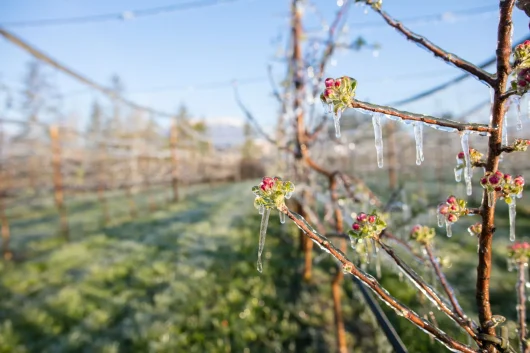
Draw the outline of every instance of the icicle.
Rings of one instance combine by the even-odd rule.
[[[509,223],[510,233],[509,231],[510,237],[510,241],[515,241],[515,227],[516,207],[516,203],[515,199],[512,194],[512,200],[510,204],[509,205]]]
[[[508,139],[508,132],[507,113],[506,111],[503,122],[502,137],[502,143],[505,147],[506,146],[509,144]]]
[[[336,134],[336,138],[340,138],[341,136],[340,126],[341,110],[337,110],[333,117],[335,129]]]
[[[470,157],[469,144],[469,135],[468,131],[463,131],[461,137],[461,144],[464,154],[465,164],[464,177],[466,184],[466,190],[468,196],[472,194],[472,185],[471,181],[473,173],[473,170]]]
[[[520,97],[516,96],[513,96],[513,101],[516,105],[516,126],[517,130],[521,130],[523,126],[522,123],[521,104]]]
[[[414,123],[414,131],[416,147],[416,163],[417,165],[421,165],[422,161],[424,160],[423,149],[423,123],[419,122],[415,122],[417,123]]]
[[[377,163],[379,168],[383,168],[383,140],[382,135],[381,118],[379,113],[377,113],[372,116],[372,121],[374,129],[375,142],[375,146],[377,155]]]
[[[493,120],[493,110],[494,98],[495,92],[493,88],[490,88],[490,126]]]
[[[280,223],[283,224],[285,223],[286,217],[285,213],[281,212],[279,212],[279,215]]]
[[[381,266],[380,257],[376,255],[376,274],[377,278],[381,278]]]
[[[487,191],[488,205],[490,207],[492,207],[495,200],[495,191]]]
[[[439,213],[437,213],[437,217],[438,227],[442,227],[443,225],[443,223],[445,219],[444,215],[443,215]]]
[[[266,234],[270,213],[270,209],[266,208],[263,213],[260,228],[259,244],[258,251],[257,270],[261,273],[263,269],[262,262],[261,258],[265,242]]]
[[[351,247],[354,251],[355,250],[358,243],[358,239],[357,238],[353,238],[353,236],[350,240]]]
[[[460,182],[461,180],[463,169],[463,163],[461,159],[457,157],[456,156],[457,163],[457,167],[454,168],[455,178],[456,182]]]
[[[447,237],[451,237],[452,235],[452,222],[450,222],[446,219],[445,223],[446,227]]]
[[[259,208],[259,214],[262,215],[263,215],[264,211],[265,211],[265,207],[264,205],[260,205]]]

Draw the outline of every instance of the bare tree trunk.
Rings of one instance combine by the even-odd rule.
[[[59,127],[55,125],[49,127],[49,132],[51,139],[52,161],[53,174],[54,194],[55,203],[60,217],[60,234],[67,240],[69,240],[69,229],[67,211],[64,202],[64,198],[63,181],[61,169],[61,151]]]

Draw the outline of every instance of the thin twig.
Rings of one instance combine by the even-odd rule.
[[[454,54],[447,52],[424,37],[413,32],[404,26],[401,22],[397,21],[384,11],[375,6],[371,6],[377,13],[381,15],[386,22],[392,27],[403,34],[409,40],[416,43],[431,52],[436,56],[446,61],[465,71],[491,86],[495,85],[495,80],[494,76],[481,68],[465,60]],[[373,4],[373,0],[368,0],[365,2],[369,5]]]
[[[521,353],[526,353],[530,351],[530,347],[526,339],[526,308],[525,304],[527,299],[525,291],[526,281],[525,276],[526,266],[527,264],[522,261],[518,263],[518,274],[519,276],[517,284],[517,297],[518,303],[516,309],[517,309],[519,325],[518,332],[520,344]]]
[[[440,118],[398,110],[394,108],[386,106],[381,106],[357,100],[352,100],[350,104],[350,108],[357,108],[377,113],[398,117],[404,120],[419,121],[432,125],[436,125],[442,127],[452,128],[461,131],[474,131],[486,133],[491,133],[497,130],[496,129],[484,124],[480,124],[464,123],[448,119]]]
[[[387,254],[393,259],[396,264],[418,288],[423,293],[435,303],[439,309],[464,329],[473,339],[478,340],[476,335],[469,323],[449,308],[448,303],[444,302],[434,289],[427,285],[423,279],[411,268],[403,261],[399,257],[392,248],[377,239],[378,243]]]
[[[421,317],[409,308],[399,302],[385,290],[375,278],[369,275],[355,266],[353,262],[346,258],[345,254],[338,249],[326,238],[315,230],[299,215],[289,210],[285,207],[279,211],[284,212],[307,236],[328,252],[343,265],[343,270],[353,275],[372,290],[382,300],[415,325],[432,335],[446,346],[453,350],[466,353],[476,353],[474,349],[452,338],[429,322]]]
[[[452,288],[448,282],[443,272],[442,271],[438,262],[434,256],[432,248],[429,244],[425,244],[424,248],[425,248],[427,254],[430,262],[434,269],[437,276],[453,307],[453,310],[459,315],[462,320],[467,320],[467,317],[460,306]]]

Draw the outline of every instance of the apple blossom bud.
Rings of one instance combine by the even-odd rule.
[[[368,222],[371,223],[375,223],[376,219],[376,216],[372,215],[368,216]]]
[[[448,214],[446,219],[448,220],[446,221],[453,223],[457,221],[458,220],[458,216],[454,214]]]
[[[367,220],[368,217],[366,213],[361,212],[357,217],[357,221],[359,222],[363,222]]]
[[[361,227],[360,226],[358,223],[354,223],[352,224],[352,228],[355,232],[356,231],[360,230]]]
[[[335,80],[331,78],[327,78],[325,81],[325,87],[329,88],[334,86],[335,82]]]

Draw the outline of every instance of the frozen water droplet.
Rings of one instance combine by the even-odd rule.
[[[502,143],[505,147],[506,146],[509,144],[508,141],[508,118],[507,120],[508,112],[508,108],[506,108],[505,114],[503,120],[502,139]]]
[[[466,187],[467,195],[471,195],[472,191],[472,184],[471,182],[473,170],[471,161],[470,157],[469,144],[469,135],[468,131],[463,131],[461,134],[461,144],[464,154],[465,165],[464,174],[464,178],[466,183]]]
[[[452,235],[452,222],[447,221],[447,218],[445,222],[446,227],[447,237],[451,237]]]
[[[358,242],[358,239],[356,238],[351,237],[350,240],[351,247],[354,251],[356,248],[356,246]]]
[[[334,115],[333,117],[335,129],[336,134],[336,138],[340,138],[341,136],[340,126],[341,110],[338,110]]]
[[[285,196],[286,199],[290,199],[291,198],[293,193],[291,192],[287,192]]]
[[[285,213],[281,212],[279,212],[279,215],[280,223],[283,224],[285,223],[286,217]]]
[[[438,227],[442,227],[445,219],[444,215],[443,215],[439,213],[437,213],[437,217]]]
[[[495,200],[495,191],[487,191],[488,205],[490,207],[492,207]]]
[[[512,194],[512,200],[510,204],[509,205],[509,225],[510,231],[509,233],[510,241],[515,241],[515,228],[516,208],[516,203],[515,199]]]
[[[522,122],[521,105],[521,101],[520,97],[514,95],[512,99],[516,106],[516,126],[517,130],[521,130],[523,126]]]
[[[417,123],[414,123],[414,132],[416,147],[416,163],[417,165],[421,165],[422,161],[424,160],[423,149],[423,123],[419,122],[415,122]]]
[[[381,118],[381,114],[377,113],[375,113],[372,117],[372,121],[374,129],[375,146],[377,155],[377,163],[379,168],[383,168],[383,140],[382,133]]]
[[[264,247],[268,222],[270,214],[270,209],[266,208],[262,216],[261,224],[260,227],[259,244],[258,251],[257,270],[261,273],[263,269],[262,260],[261,258]]]

